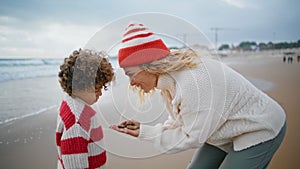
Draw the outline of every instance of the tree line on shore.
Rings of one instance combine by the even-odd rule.
[[[300,46],[300,40],[296,41],[298,42],[280,42],[276,43],[270,42],[266,43],[262,42],[258,43],[253,41],[245,41],[238,43],[240,44],[236,46],[227,44],[223,44],[217,49],[220,50],[236,50],[249,51],[266,50],[283,49],[299,48]]]

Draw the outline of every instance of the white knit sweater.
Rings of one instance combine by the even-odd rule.
[[[278,103],[257,88],[237,72],[220,62],[212,59],[202,58],[199,66],[194,69],[176,72],[160,76],[158,82],[157,88],[160,89],[163,97],[166,101],[166,105],[169,115],[169,119],[163,124],[159,124],[152,126],[141,124],[139,138],[153,142],[156,147],[163,152],[169,153],[173,153],[192,148],[200,147],[205,142],[216,146],[227,152],[232,143],[235,151],[239,151],[274,138],[276,137],[285,122],[285,112]]]

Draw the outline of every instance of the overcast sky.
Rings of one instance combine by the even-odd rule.
[[[48,57],[65,57],[73,50],[84,46],[94,34],[107,24],[122,17],[138,13],[149,12],[154,12],[168,14],[179,17],[194,25],[205,34],[210,41],[214,42],[215,35],[211,28],[215,27],[224,28],[218,32],[218,44],[226,43],[233,44],[237,44],[242,41],[246,41],[266,42],[273,41],[277,42],[282,41],[294,42],[300,39],[300,12],[299,8],[300,4],[300,0],[190,0],[182,1],[174,0],[126,0],[122,1],[110,0],[47,0],[0,0],[0,58]]]

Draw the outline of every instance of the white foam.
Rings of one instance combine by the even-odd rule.
[[[7,119],[3,121],[0,121],[0,125],[4,124],[11,123],[17,120],[22,119],[33,116],[43,113],[56,107],[57,107],[57,105],[53,105],[45,108],[43,108],[35,112],[27,114],[20,116]]]

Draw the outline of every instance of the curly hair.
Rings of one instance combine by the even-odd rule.
[[[70,96],[72,96],[72,92],[79,90],[89,90],[98,91],[102,89],[103,86],[106,91],[108,83],[114,79],[114,73],[111,64],[105,56],[107,55],[103,52],[97,52],[90,50],[86,49],[82,50],[80,49],[74,51],[70,56],[64,59],[64,63],[60,66],[60,70],[58,74],[60,84],[63,90]]]

